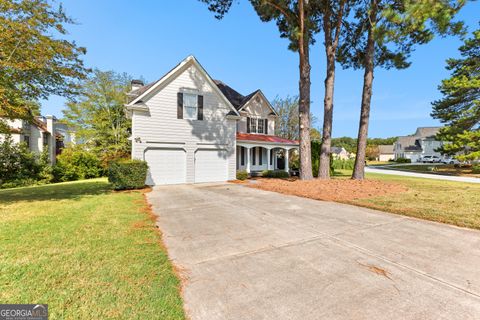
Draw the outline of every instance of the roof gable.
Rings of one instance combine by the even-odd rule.
[[[189,56],[168,72],[164,76],[158,80],[138,89],[131,93],[138,93],[138,96],[128,103],[127,106],[132,106],[138,103],[143,103],[143,100],[153,93],[165,83],[167,83],[172,79],[176,77],[180,74],[187,70],[190,66],[194,65],[205,78],[212,88],[219,96],[229,108],[233,111],[235,115],[239,115],[236,109],[230,101],[218,87],[210,76],[200,64],[194,56]]]
[[[223,82],[219,80],[213,80],[218,87],[224,94],[234,107],[239,111],[241,110],[257,95],[261,97],[274,114],[278,116],[278,114],[260,89],[257,90],[245,96],[241,94]]]
[[[249,103],[258,97],[259,98],[262,100],[263,100],[264,104],[272,111],[273,115],[278,116],[278,114],[276,111],[264,95],[262,91],[260,90],[256,90],[256,91],[245,97],[243,104],[238,108],[238,111],[240,111],[247,107]]]
[[[379,153],[382,154],[392,154],[394,153],[394,149],[393,144],[391,145],[378,145]]]

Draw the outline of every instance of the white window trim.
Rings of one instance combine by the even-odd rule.
[[[183,119],[190,120],[197,120],[198,118],[198,93],[188,92],[183,92]],[[187,101],[186,96],[190,96],[194,97],[195,105],[196,106],[186,106],[185,102]],[[195,107],[196,109],[195,115],[193,117],[189,117],[188,114],[188,112],[186,110],[187,107]]]
[[[248,133],[255,134],[266,134],[266,129],[265,122],[266,118],[254,117],[250,116],[246,118],[249,119],[250,123],[249,126],[250,128],[250,132]],[[259,125],[260,121],[262,124],[262,132],[259,132]],[[252,129],[255,128],[255,130]]]
[[[257,121],[257,133],[261,134],[265,134],[265,119],[263,118],[258,118]],[[260,126],[260,122],[262,125],[262,132],[259,131]]]
[[[251,117],[250,118],[250,133],[252,133],[256,134],[257,132],[257,121],[258,123],[257,119],[259,118]],[[254,126],[255,130],[253,130],[253,128]]]

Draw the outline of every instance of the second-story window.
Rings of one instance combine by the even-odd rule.
[[[247,120],[247,133],[249,133],[268,134],[268,120],[266,119],[252,118],[248,117]]]
[[[257,133],[257,119],[255,118],[250,118],[250,132],[253,133]]]
[[[188,93],[184,93],[183,96],[184,117],[184,119],[196,120],[198,117],[197,95]]]
[[[258,119],[258,122],[257,133],[264,133],[264,119]]]

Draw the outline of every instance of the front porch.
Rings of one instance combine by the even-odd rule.
[[[290,150],[298,150],[298,143],[295,141],[272,136],[248,134],[237,134],[237,170],[243,170],[252,175],[256,175],[265,170],[283,170],[287,172],[290,172],[289,156]],[[238,138],[244,138],[241,140]],[[268,139],[270,141],[264,141]]]

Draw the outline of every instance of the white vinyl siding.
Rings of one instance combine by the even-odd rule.
[[[271,115],[272,111],[270,107],[269,107],[264,100],[259,98],[260,99],[254,99],[247,104],[241,111],[242,118],[238,121],[238,132],[243,133],[247,133],[247,116],[251,121],[255,120],[256,122],[254,126],[258,129],[253,130],[252,123],[250,123],[250,133],[259,133],[263,134],[274,135],[275,127],[275,122],[276,116]],[[263,130],[258,130],[259,126],[258,123],[259,119],[264,120],[263,126]],[[266,118],[268,121],[268,132],[264,124]]]
[[[226,114],[231,110],[210,85],[202,73],[198,71],[196,65],[190,64],[176,73],[173,78],[151,95],[142,99],[149,109],[149,112],[134,111],[132,117],[133,128],[132,137],[132,157],[136,159],[144,159],[146,147],[182,147],[186,153],[186,183],[195,183],[194,157],[197,149],[221,148],[226,150],[228,169],[228,179],[235,179],[236,165],[235,157],[236,139],[236,121],[227,119]],[[184,92],[185,88],[194,89],[203,97],[203,121],[184,119],[177,119],[177,92]]]

